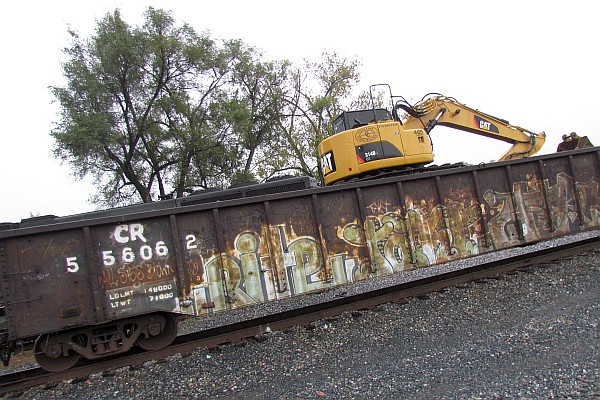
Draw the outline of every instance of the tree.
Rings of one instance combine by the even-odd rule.
[[[220,114],[228,100],[222,88],[239,55],[240,42],[231,41],[219,46],[207,33],[200,35],[187,25],[177,26],[169,13],[148,7],[143,27],[131,27],[123,21],[118,10],[99,21],[95,34],[87,41],[71,31],[72,46],[64,50],[69,59],[62,65],[68,86],[51,88],[61,107],[60,120],[51,132],[55,142],[54,154],[70,164],[78,178],[90,174],[95,178],[99,192],[95,199],[96,204],[111,206],[139,201],[148,201],[174,193],[178,195],[218,174],[209,164],[198,168],[200,158],[220,160],[224,155],[221,146],[226,128],[220,125],[224,120]],[[202,171],[197,182],[190,174]]]
[[[275,62],[260,61],[261,54],[249,50],[244,52],[238,63],[234,69],[232,81],[233,85],[232,104],[235,111],[230,114],[232,118],[232,128],[238,141],[236,146],[240,163],[237,173],[238,180],[251,180],[255,175],[262,178],[286,161],[280,157],[279,151],[281,144],[279,132],[277,128],[284,117],[284,97],[283,86],[287,77],[288,61]]]

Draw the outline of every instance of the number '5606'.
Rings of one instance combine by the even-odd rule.
[[[111,266],[115,264],[119,255],[120,258],[121,263],[131,263],[135,261],[139,258],[144,261],[150,261],[154,256],[163,257],[167,256],[169,251],[164,241],[160,241],[155,244],[154,248],[149,245],[143,245],[136,251],[129,247],[124,247],[118,256],[114,254],[112,250],[107,250],[102,252],[103,262],[104,266]]]
[[[136,251],[129,247],[123,248],[120,255],[120,259],[122,263],[133,263],[138,257],[145,261],[151,260],[154,256],[165,257],[168,255],[169,251],[164,241],[160,241],[155,244],[154,248],[149,245],[143,245]],[[77,257],[66,257],[66,271],[69,273],[75,273],[79,271],[80,267]],[[117,259],[112,250],[107,250],[102,252],[103,262],[104,266],[111,266],[115,264]]]

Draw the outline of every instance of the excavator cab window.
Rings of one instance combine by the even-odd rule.
[[[380,108],[382,109],[373,109],[344,112],[337,117],[335,119],[333,123],[334,133],[338,133],[361,126],[367,125],[370,122],[392,119],[388,110]]]

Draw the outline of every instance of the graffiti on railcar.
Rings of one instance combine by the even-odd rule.
[[[577,201],[574,196],[573,179],[565,173],[558,173],[556,180],[556,184],[551,186],[548,180],[541,181],[534,177],[526,181],[513,182],[512,193],[487,190],[483,195],[490,217],[488,223],[491,238],[496,248],[503,248],[517,245],[524,240],[528,242],[540,240],[559,235],[564,235],[578,231],[580,222],[585,229],[599,225],[600,206],[599,183],[595,178],[587,182],[576,185],[584,221],[579,221]],[[545,192],[550,209],[545,206]]]
[[[446,206],[435,205],[430,211],[423,202],[413,202],[405,215],[394,209],[391,204],[383,201],[367,206],[370,212],[384,212],[379,215],[368,215],[363,224],[357,219],[337,227],[337,236],[346,246],[344,251],[325,254],[318,238],[307,235],[297,235],[292,226],[282,224],[263,227],[260,233],[249,230],[242,231],[235,239],[231,250],[225,253],[219,253],[214,249],[205,249],[202,237],[189,232],[185,233],[186,259],[196,314],[202,315],[297,295],[347,283],[367,279],[372,276],[409,270],[479,253],[480,219],[479,205],[448,201]],[[360,252],[359,248],[366,248],[367,252]]]
[[[578,183],[577,188],[577,192],[583,213],[583,224],[584,228],[592,228],[600,226],[600,182],[595,178],[593,178],[584,183]]]
[[[196,307],[196,314],[201,315],[300,294],[325,288],[333,284],[333,275],[324,261],[323,253],[316,238],[308,236],[296,236],[291,228],[284,225],[276,225],[263,229],[263,234],[247,230],[237,236],[234,243],[234,250],[230,253],[222,253],[214,252],[206,258],[196,250],[196,241],[191,239],[192,234],[187,234],[188,265],[194,265],[195,271],[202,271],[202,277],[198,277],[192,284]],[[283,273],[284,285],[277,282],[279,270]],[[344,278],[343,274],[336,270],[337,278]],[[349,260],[345,260],[345,265],[349,265]]]
[[[356,220],[338,229],[338,237],[351,246],[368,248],[371,261],[377,274],[390,273],[413,269],[479,253],[480,219],[479,204],[470,204],[465,208],[463,204],[451,200],[447,206],[436,205],[430,210],[422,203],[411,202],[406,214],[402,216],[399,211],[367,216],[363,229]],[[390,207],[384,209],[369,206],[369,210],[387,211]]]

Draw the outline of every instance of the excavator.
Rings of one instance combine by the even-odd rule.
[[[376,175],[382,171],[386,173],[419,169],[434,161],[432,142],[429,134],[436,125],[446,126],[513,144],[497,161],[528,157],[538,152],[545,142],[546,136],[544,132],[535,133],[515,125],[511,125],[508,121],[469,107],[453,98],[434,93],[425,96],[413,106],[401,96],[391,96],[391,88],[386,84],[371,85],[370,91],[372,104],[374,104],[373,89],[378,86],[387,86],[392,104],[392,112],[382,108],[342,112],[333,122],[333,135],[323,140],[319,145],[320,167],[325,185],[331,185],[370,175]],[[564,150],[592,146],[587,137],[581,138],[574,133],[563,138],[565,144],[569,138],[573,143],[567,144]]]

